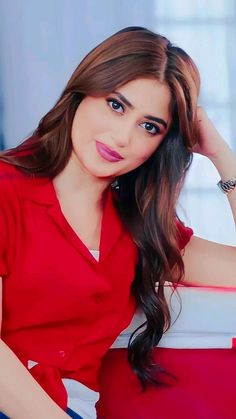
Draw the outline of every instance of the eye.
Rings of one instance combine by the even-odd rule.
[[[160,133],[161,131],[159,127],[151,123],[147,122],[146,122],[142,124],[139,124],[144,127],[146,131],[152,135],[155,135]]]
[[[122,113],[124,110],[124,106],[118,101],[112,98],[109,98],[105,101],[107,101],[109,107],[113,110],[118,113]]]

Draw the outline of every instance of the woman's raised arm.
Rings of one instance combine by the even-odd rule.
[[[185,267],[185,276],[183,281],[185,284],[207,286],[236,287],[236,247],[217,243],[206,240],[193,236],[183,252],[183,259]],[[236,157],[233,152],[217,131],[204,110],[199,107],[198,110],[199,132],[199,139],[193,151],[203,155],[209,158],[215,166],[219,173],[221,180],[224,182],[231,179],[236,179]],[[227,194],[232,211],[233,216],[236,224],[236,187]]]

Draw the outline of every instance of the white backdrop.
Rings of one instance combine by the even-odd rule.
[[[165,35],[173,42],[184,48],[194,59],[198,65],[202,76],[202,88],[200,104],[206,108],[218,129],[224,136],[231,146],[236,151],[235,133],[236,129],[236,60],[234,50],[236,43],[236,0],[141,0],[137,1],[113,0],[0,0],[0,91],[2,95],[0,102],[0,122],[6,147],[14,146],[30,133],[36,126],[39,120],[55,102],[71,73],[85,54],[100,41],[123,27],[133,25],[141,25]],[[196,156],[181,197],[178,210],[180,215],[194,230],[196,234],[207,239],[229,244],[236,244],[235,228],[227,199],[217,188],[218,175],[212,164],[204,157]]]

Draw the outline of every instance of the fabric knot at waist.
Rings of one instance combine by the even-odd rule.
[[[66,389],[62,381],[60,370],[56,367],[51,366],[43,364],[40,364],[34,361],[28,360],[28,369],[31,374],[34,378],[46,392],[65,412],[67,408],[68,396]]]

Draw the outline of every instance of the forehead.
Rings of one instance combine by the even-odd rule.
[[[170,116],[170,111],[171,95],[169,87],[164,83],[162,83],[155,79],[140,78],[131,81],[117,88],[116,91],[122,94],[134,107],[134,109],[144,114],[149,114],[155,116],[161,117],[169,122]]]

